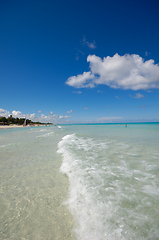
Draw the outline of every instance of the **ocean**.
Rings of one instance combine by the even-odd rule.
[[[76,240],[125,240],[129,239],[138,240],[142,239],[155,240],[159,239],[159,123],[136,123],[134,124],[128,124],[126,128],[124,124],[94,124],[29,127],[0,130],[0,239],[29,240],[38,240],[42,239],[51,240],[59,239]]]

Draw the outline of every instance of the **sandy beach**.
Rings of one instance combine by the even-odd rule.
[[[17,128],[24,127],[21,125],[0,125],[0,129],[4,129]]]
[[[16,128],[29,127],[39,127],[39,125],[37,124],[33,125],[25,125],[27,126],[19,125],[0,125],[0,129],[7,129]],[[43,126],[42,124],[41,126]]]
[[[4,129],[17,128],[28,127],[32,127],[29,125],[25,126],[21,125],[0,125],[0,129]],[[33,125],[35,126],[31,126],[34,127],[39,126],[37,125]]]

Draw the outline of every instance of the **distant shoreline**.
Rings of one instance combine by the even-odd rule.
[[[0,125],[0,129],[7,129],[16,128],[29,127],[36,127],[40,125],[25,125],[27,126],[19,125]]]

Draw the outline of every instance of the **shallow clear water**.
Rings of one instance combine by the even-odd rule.
[[[57,145],[61,138],[59,129],[55,127],[40,127],[38,128],[27,128],[3,130],[0,131],[0,188],[0,239],[65,239],[75,239],[71,230],[73,226],[72,216],[67,209],[62,203],[66,198],[69,184],[67,177],[59,172],[59,170],[61,163],[61,158],[57,153]]]
[[[106,239],[159,239],[159,124],[128,124],[127,128],[123,125],[70,125],[62,126],[61,129],[54,127],[48,127],[2,130],[0,133],[0,153],[1,199],[0,204],[1,228],[0,239],[91,239],[95,240]]]

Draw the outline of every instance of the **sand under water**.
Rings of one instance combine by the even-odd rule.
[[[0,130],[0,182],[1,186],[0,207],[0,239],[66,239],[70,240],[77,239],[85,240],[88,239],[97,240],[110,239],[114,240],[123,239],[159,239],[159,135],[159,124],[150,124],[128,124],[127,128],[122,124],[66,125],[59,128],[54,126]]]

